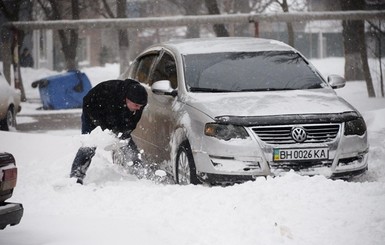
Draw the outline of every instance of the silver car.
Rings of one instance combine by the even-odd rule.
[[[16,130],[16,114],[21,110],[20,103],[21,99],[21,95],[20,90],[13,88],[6,80],[0,71],[0,130],[3,130],[7,131],[12,130]]]
[[[341,76],[332,75],[325,80],[317,70],[295,49],[283,43],[274,40],[251,38],[212,38],[174,41],[167,42],[150,47],[139,55],[122,78],[133,78],[140,81],[148,90],[149,100],[133,136],[139,147],[143,149],[146,159],[161,165],[180,184],[201,183],[220,184],[237,183],[255,179],[260,176],[277,176],[284,172],[292,170],[305,175],[324,175],[330,178],[347,178],[362,174],[367,170],[368,146],[366,125],[360,113],[343,99],[338,97],[333,89],[345,86],[345,81]]]

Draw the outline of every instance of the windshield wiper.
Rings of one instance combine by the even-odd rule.
[[[312,84],[314,85],[307,86],[302,89],[317,89],[322,88],[321,84]]]
[[[231,90],[220,89],[212,88],[208,88],[194,87],[190,87],[190,92],[215,92],[213,93],[219,92],[217,93],[224,92],[235,92]]]
[[[276,91],[291,90],[297,90],[293,88],[256,88],[252,89],[243,89],[239,91],[246,92],[252,92],[256,91],[254,92],[263,91]]]

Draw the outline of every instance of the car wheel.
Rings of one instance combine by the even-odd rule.
[[[178,150],[176,161],[176,183],[182,185],[195,184],[199,184],[199,180],[197,178],[196,173],[196,169],[191,149],[190,144],[186,141],[181,144],[181,145]]]
[[[1,130],[10,131],[8,130],[15,131],[16,129],[16,117],[14,112],[12,108],[10,107],[7,112],[6,114],[6,118],[0,121],[0,128]]]

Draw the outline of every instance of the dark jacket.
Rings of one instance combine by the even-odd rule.
[[[141,117],[144,106],[139,110],[135,112],[135,114],[128,109],[125,102],[125,97],[126,91],[131,83],[135,83],[135,81],[129,80],[111,80],[100,83],[89,91],[87,95],[83,99],[83,117],[93,125],[90,125],[92,129],[100,126],[103,130],[107,129],[111,130],[116,134],[120,133],[127,134],[125,138],[129,135],[131,131],[135,129],[137,124]]]
[[[33,67],[34,63],[33,59],[31,55],[31,54],[27,53],[29,54],[22,54],[21,58],[20,59],[20,66],[23,67]]]

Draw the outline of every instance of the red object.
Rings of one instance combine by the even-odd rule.
[[[16,186],[17,176],[17,169],[16,167],[14,168],[2,170],[3,174],[3,178],[2,182],[0,186],[0,190],[2,191],[12,189]]]

